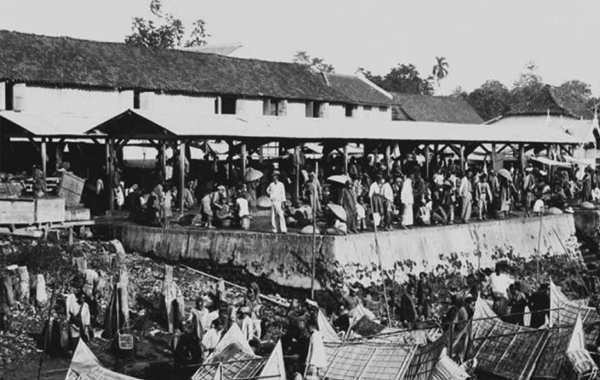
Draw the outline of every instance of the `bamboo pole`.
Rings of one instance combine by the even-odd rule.
[[[373,222],[374,228],[374,235],[376,252],[378,257],[380,274],[382,279],[382,286],[385,305],[386,309],[386,313],[388,318],[388,323],[391,323],[391,314],[390,314],[388,298],[386,289],[384,271],[382,264],[381,255],[380,249],[378,241],[377,224]],[[371,210],[374,210],[373,205],[373,198],[370,196]]]
[[[217,277],[190,267],[185,265],[181,265],[182,267],[201,275],[209,278],[216,281],[220,281],[222,280],[225,284],[244,291],[248,290],[242,286],[226,281],[221,278]],[[274,299],[267,296],[263,294],[260,294],[260,298],[285,308],[289,307],[290,305],[280,301]]]
[[[180,194],[179,198],[180,214],[183,215],[184,213],[184,200],[185,178],[185,145],[186,145],[184,140],[180,141],[179,158],[179,171],[180,175],[179,182],[179,194]]]

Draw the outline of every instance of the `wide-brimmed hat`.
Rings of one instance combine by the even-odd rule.
[[[278,170],[274,170],[272,174],[273,177],[281,175],[280,174],[280,172]]]

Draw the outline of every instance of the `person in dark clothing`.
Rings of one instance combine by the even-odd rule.
[[[413,283],[409,283],[406,288],[405,292],[402,296],[400,303],[400,319],[407,327],[411,327],[414,323],[419,317],[415,300],[415,286]]]
[[[511,322],[520,326],[524,326],[524,317],[525,307],[527,306],[528,302],[527,298],[521,288],[521,282],[516,282],[509,286],[509,305],[511,306],[510,313],[511,314],[510,319]]]
[[[549,310],[551,306],[550,299],[550,291],[549,284],[546,283],[541,285],[538,291],[532,294],[529,301],[529,307],[532,312],[531,319],[530,327],[534,328],[538,328],[545,324],[546,315],[549,317]]]
[[[430,317],[431,301],[433,290],[425,272],[421,272],[419,276],[419,280],[417,286],[416,294],[418,311],[419,311],[420,315],[427,319]]]
[[[340,193],[339,201],[338,203],[343,207],[346,212],[347,218],[346,216],[347,229],[348,233],[358,233],[356,226],[357,215],[356,200],[356,196],[353,189],[354,185],[352,181],[348,180],[343,188]]]

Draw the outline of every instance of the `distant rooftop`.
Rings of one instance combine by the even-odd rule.
[[[477,124],[482,124],[484,121],[468,103],[462,98],[423,95],[403,94],[394,92],[392,115],[394,120],[423,121],[454,123]]]
[[[559,116],[559,115],[576,118],[593,119],[593,112],[589,109],[573,94],[550,85],[545,85],[531,100],[516,107],[507,113],[507,115],[547,115],[547,114]]]

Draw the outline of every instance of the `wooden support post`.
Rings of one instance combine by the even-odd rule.
[[[524,144],[522,143],[520,144],[519,145],[519,155],[520,165],[522,173],[524,173],[526,165]]]
[[[492,166],[492,170],[494,170],[496,169],[497,153],[497,147],[495,143],[492,143],[491,148],[491,156]]]
[[[162,142],[161,140],[159,150],[160,148],[160,156],[161,160],[160,165],[162,176],[161,180],[166,182],[167,178],[166,167],[167,167],[166,162],[166,144],[163,140]]]
[[[298,145],[295,148],[294,154],[295,170],[295,199],[296,205],[300,205],[300,157],[301,147],[302,146]]]
[[[346,143],[343,148],[344,167],[344,174],[348,175],[348,144]]]
[[[459,149],[460,151],[460,159],[461,171],[463,171],[466,169],[465,164],[465,147],[464,145],[460,145]]]
[[[241,161],[242,177],[244,176],[247,170],[247,148],[246,143],[242,143],[241,146]]]
[[[109,172],[109,168],[110,148],[109,139],[105,139],[105,172],[108,176]]]
[[[55,171],[58,171],[62,164],[63,158],[63,150],[62,148],[63,144],[59,141],[57,141],[55,145],[55,150],[54,148],[55,156]]]
[[[43,175],[45,179],[47,175],[47,145],[46,138],[42,138],[41,145],[41,168]]]
[[[385,163],[387,176],[389,176],[391,173],[391,169],[390,165],[391,159],[391,146],[388,144],[385,149],[385,158],[386,162]]]
[[[186,144],[184,140],[180,141],[179,154],[179,170],[180,174],[179,183],[179,192],[180,214],[183,215],[184,213],[184,200],[185,178],[185,148]]]
[[[429,145],[426,145],[425,147],[425,151],[426,167],[426,178],[429,179],[430,177],[430,159],[429,155],[430,151]]]
[[[108,139],[108,150],[109,154],[108,159],[108,183],[105,184],[105,188],[109,193],[109,210],[114,210],[114,191],[113,186],[115,170],[115,160],[114,143],[114,139]]]

